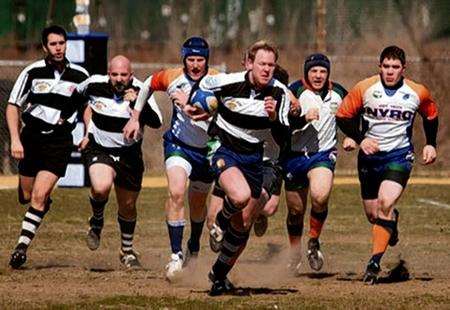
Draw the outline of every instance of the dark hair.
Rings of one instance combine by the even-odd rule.
[[[43,29],[41,35],[41,40],[43,45],[46,46],[48,42],[48,38],[49,34],[55,34],[63,36],[65,41],[67,40],[67,34],[65,30],[65,29],[60,26],[56,25],[52,25]]]
[[[263,40],[255,42],[252,46],[249,47],[248,52],[248,59],[249,59],[254,62],[257,51],[262,49],[263,50],[274,53],[276,62],[278,59],[278,52],[277,48],[273,45]]]
[[[277,64],[275,67],[274,73],[273,74],[273,78],[274,78],[279,81],[283,84],[287,86],[289,82],[289,74],[284,68]]]
[[[380,64],[382,63],[384,59],[396,59],[400,60],[401,64],[404,66],[406,63],[406,56],[404,50],[397,46],[394,45],[386,47],[381,53],[380,56]]]

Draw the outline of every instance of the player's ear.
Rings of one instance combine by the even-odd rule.
[[[44,44],[42,44],[43,51],[47,54],[48,54],[48,50]]]

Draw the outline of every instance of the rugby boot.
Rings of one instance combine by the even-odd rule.
[[[179,253],[172,253],[170,259],[169,263],[165,266],[166,272],[166,279],[169,281],[173,281],[177,279],[181,274],[183,267],[183,262],[184,260],[183,255],[180,251]]]
[[[365,273],[363,277],[363,282],[368,285],[372,285],[376,284],[378,279],[378,275],[381,269],[380,268],[379,264],[376,263],[372,261],[370,261],[367,266],[366,269]]]
[[[324,259],[322,252],[320,250],[320,243],[318,239],[316,238],[312,238],[308,240],[308,245],[307,258],[310,266],[312,270],[319,271],[323,267]]]
[[[132,250],[130,251],[124,252],[121,250],[119,255],[120,261],[127,269],[139,269],[143,267],[139,261],[138,256],[139,255],[136,251]]]
[[[25,263],[27,258],[26,253],[26,249],[20,248],[16,248],[12,254],[11,255],[10,261],[9,263],[10,267],[14,269],[18,269]]]
[[[101,230],[103,227],[103,220],[101,220],[101,226],[94,217],[89,218],[89,223],[90,227],[87,233],[86,238],[86,243],[89,249],[93,251],[99,248],[100,244],[100,240]]]
[[[221,279],[217,279],[213,271],[210,271],[208,275],[209,280],[212,282],[212,286],[209,293],[210,296],[219,296],[224,294],[229,293],[235,290],[235,286],[231,283],[229,279],[226,277],[222,281]]]

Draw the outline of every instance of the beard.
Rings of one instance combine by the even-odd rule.
[[[117,84],[113,85],[114,90],[117,94],[122,95],[123,95],[128,85],[127,85],[123,83],[115,83]]]

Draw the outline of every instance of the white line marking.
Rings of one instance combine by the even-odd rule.
[[[448,204],[447,204],[440,202],[432,200],[426,199],[418,199],[419,202],[425,203],[436,206],[442,207],[448,209],[450,209],[450,205]]]

